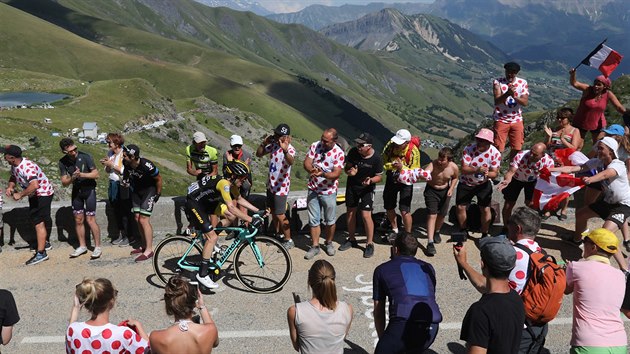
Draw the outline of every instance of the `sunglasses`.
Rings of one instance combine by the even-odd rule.
[[[235,149],[241,149],[242,147],[242,145],[232,145],[232,148]]]
[[[62,153],[66,154],[69,154],[77,151],[78,148],[75,146],[74,148],[69,150],[66,150]]]
[[[371,147],[371,144],[362,143],[358,143],[357,146],[359,148],[367,147]]]

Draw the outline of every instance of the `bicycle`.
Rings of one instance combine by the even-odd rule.
[[[287,283],[292,272],[292,263],[290,255],[280,242],[268,236],[259,236],[257,228],[235,227],[218,227],[214,229],[217,234],[224,231],[235,236],[234,241],[226,247],[216,247],[210,265],[210,270],[215,281],[220,278],[222,267],[230,257],[234,254],[232,262],[236,276],[240,283],[248,289],[257,293],[271,293],[279,290]],[[202,259],[202,250],[205,239],[202,233],[198,230],[193,230],[190,236],[177,236],[169,235],[157,245],[153,258],[154,273],[165,285],[170,277],[177,274],[193,279],[200,268]]]

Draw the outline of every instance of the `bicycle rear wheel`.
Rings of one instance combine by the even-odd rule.
[[[198,243],[194,245],[188,254],[184,257],[185,252],[190,248],[193,241],[190,237],[178,236],[170,236],[161,241],[155,249],[153,259],[153,265],[155,274],[162,283],[166,284],[169,278],[174,275],[178,274],[190,279],[195,279],[195,274],[198,270],[202,261],[202,248]]]
[[[239,247],[234,258],[234,266],[237,279],[247,288],[256,293],[269,293],[277,291],[283,287],[288,281],[292,271],[292,263],[291,258],[287,250],[275,239],[265,236],[256,236],[255,241],[250,244],[246,242]],[[259,265],[258,257],[260,257],[263,266]]]

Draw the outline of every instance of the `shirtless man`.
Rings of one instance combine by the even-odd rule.
[[[444,221],[445,216],[447,215],[451,197],[458,182],[459,174],[459,168],[453,161],[453,150],[448,147],[443,147],[438,154],[438,158],[434,160],[427,166],[426,171],[430,171],[432,179],[428,179],[426,185],[423,195],[426,203],[427,211],[427,235],[428,239],[427,250],[427,255],[432,256],[436,254],[434,243],[441,243],[440,230]]]

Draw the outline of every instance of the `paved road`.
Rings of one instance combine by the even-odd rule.
[[[17,326],[11,344],[1,349],[6,353],[60,353],[64,351],[63,337],[71,307],[74,286],[87,276],[110,278],[119,290],[119,298],[110,320],[115,323],[129,317],[140,319],[148,331],[170,325],[161,301],[163,290],[155,284],[151,263],[134,264],[128,248],[105,247],[101,260],[90,261],[88,255],[72,260],[67,258],[72,248],[64,243],[54,242],[54,248],[50,253],[50,260],[32,267],[25,267],[23,262],[31,256],[28,250],[5,246],[0,254],[0,288],[10,289],[16,298],[22,319]],[[288,335],[285,311],[292,301],[291,292],[298,292],[304,300],[309,292],[306,285],[307,271],[312,262],[303,260],[306,237],[301,235],[296,238],[298,248],[291,250],[295,270],[288,284],[283,290],[275,294],[261,295],[245,292],[237,280],[228,277],[217,292],[205,295],[205,302],[212,311],[222,341],[215,353],[293,353]],[[375,341],[371,297],[373,268],[389,258],[389,247],[377,244],[375,256],[369,260],[363,259],[361,250],[354,249],[329,257],[322,252],[318,257],[331,261],[337,269],[338,293],[341,299],[351,303],[355,310],[353,323],[347,342],[348,353],[372,353]],[[459,336],[460,323],[468,307],[480,297],[468,282],[459,280],[451,251],[451,244],[443,243],[437,246],[438,255],[431,258],[418,254],[423,259],[427,259],[436,267],[438,283],[438,302],[445,318],[432,349],[436,353],[463,353],[464,348]],[[566,297],[557,320],[552,323],[546,347],[553,353],[567,353],[571,329],[571,297]],[[559,240],[556,234],[571,226],[553,221],[545,224],[539,239],[540,244],[554,255],[567,259],[574,259],[579,256],[580,250]],[[472,242],[468,242],[470,263],[479,264],[478,252]],[[87,319],[87,314],[82,312],[81,319]],[[338,235],[337,241],[341,241],[344,236]]]

